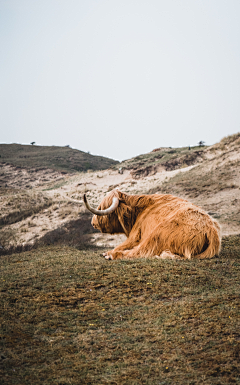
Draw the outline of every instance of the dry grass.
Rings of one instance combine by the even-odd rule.
[[[48,232],[36,242],[35,247],[55,244],[67,246],[66,245],[74,246],[80,248],[88,247],[87,245],[91,238],[92,234],[98,232],[91,226],[91,215],[88,211],[80,214],[80,218],[70,220],[63,224],[58,228]]]
[[[234,148],[239,148],[240,142],[240,132],[237,133],[223,138],[220,142],[212,146],[212,149],[217,150],[219,149],[224,151],[225,149],[226,151],[226,147],[233,145],[234,145]]]
[[[88,250],[79,251],[73,248],[54,246],[14,255],[1,257],[1,318],[2,323],[1,340],[1,379],[3,384],[166,384],[240,384],[239,359],[239,304],[240,236],[224,238],[222,252],[219,258],[199,261],[144,260],[108,262],[99,256],[100,251]]]
[[[51,185],[49,187],[55,183],[59,183],[67,178],[68,176],[66,172],[56,171],[49,169],[37,169],[31,166],[31,162],[26,168],[15,166],[10,164],[0,163],[0,181],[1,191],[4,187],[10,189],[30,189],[42,186]]]
[[[52,205],[53,202],[52,199],[46,196],[40,192],[32,192],[21,190],[7,190],[8,194],[5,193],[5,189],[0,189],[0,199],[1,205],[0,222],[0,226],[4,226],[12,224],[18,222],[35,214]]]
[[[214,167],[209,169],[205,163],[194,168],[183,174],[179,173],[169,180],[166,180],[161,186],[157,186],[148,192],[152,193],[160,191],[164,193],[171,193],[175,195],[185,195],[191,198],[195,198],[200,195],[210,196],[220,191],[228,189],[239,189],[240,185],[235,183],[235,180],[240,180],[240,173],[239,168],[240,164],[240,160],[236,160],[217,165]]]
[[[207,147],[192,147],[189,151],[189,147],[183,147],[181,148],[160,148],[146,154],[140,155],[134,158],[124,161],[119,165],[117,167],[121,166],[123,170],[124,169],[131,170],[132,176],[137,179],[148,175],[152,175],[156,173],[159,169],[163,169],[168,171],[178,169],[192,165],[197,163],[204,158],[204,153]]]
[[[100,156],[94,156],[88,153],[67,147],[49,146],[38,146],[14,144],[0,144],[0,159],[1,163],[6,163],[17,167],[21,169],[21,167],[35,167],[35,171],[49,169],[66,172],[85,171],[89,169],[98,170],[106,169],[118,163],[117,161]]]
[[[161,184],[156,183],[154,187],[147,191],[150,193],[158,193],[171,194],[185,198],[189,200],[195,204],[200,206],[219,221],[225,234],[238,233],[240,226],[240,212],[239,207],[240,199],[240,162],[239,158],[230,161],[227,156],[224,162],[224,155],[219,157],[218,161],[206,161],[199,165],[184,173],[179,173],[170,179],[167,179]]]
[[[79,212],[79,215],[72,215],[68,216],[68,220],[54,229],[45,228],[42,224],[41,231],[46,233],[41,235],[38,233],[29,241],[24,241],[24,235],[36,227],[36,223],[32,220],[29,220],[24,223],[22,223],[18,230],[9,226],[5,226],[0,233],[0,255],[10,255],[14,253],[20,253],[27,250],[31,250],[48,245],[57,244],[74,246],[80,248],[89,247],[89,240],[91,242],[92,234],[98,232],[91,226],[91,214],[88,212]],[[65,217],[65,209],[69,210],[69,203],[67,206],[63,206],[59,216]],[[77,212],[75,208],[75,214]]]
[[[4,249],[11,249],[13,245],[19,244],[19,234],[27,233],[31,228],[37,226],[32,220],[32,216],[41,212],[48,207],[52,205],[53,202],[52,199],[46,196],[39,192],[30,192],[22,190],[0,189],[0,201],[1,205],[0,222],[0,256]],[[29,218],[28,222],[19,226],[19,231],[15,228],[11,228],[10,225],[15,223],[20,222],[28,218]]]

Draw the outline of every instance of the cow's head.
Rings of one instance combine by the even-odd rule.
[[[104,198],[96,210],[89,205],[85,193],[84,195],[84,202],[87,209],[94,214],[92,221],[92,226],[97,229],[104,233],[108,233],[112,234],[121,233],[129,234],[132,221],[128,220],[130,216],[132,210],[127,206],[126,200],[127,194],[122,193],[118,190],[114,190],[109,193]]]

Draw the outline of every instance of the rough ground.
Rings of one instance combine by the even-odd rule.
[[[1,324],[0,353],[0,372],[1,384],[12,385],[47,385],[52,384],[71,385],[140,385],[215,385],[240,384],[240,299],[239,294],[240,236],[233,236],[223,239],[222,252],[218,258],[188,261],[149,259],[110,262],[99,256],[101,250],[86,249],[82,250],[67,246],[47,246],[18,254],[0,257],[0,320]]]
[[[114,188],[118,188],[123,191],[130,194],[155,193],[170,193],[187,198],[204,209],[220,221],[223,235],[236,234],[240,232],[240,134],[235,134],[210,147],[173,149],[169,148],[160,148],[121,163],[107,170],[72,173],[67,173],[49,169],[18,168],[11,165],[1,164],[0,180],[2,184],[0,191],[0,198],[1,210],[0,223],[1,227],[0,244],[4,250],[13,247],[45,242],[49,244],[59,242],[74,245],[87,241],[98,246],[108,246],[112,247],[120,242],[125,236],[112,236],[95,233],[90,224],[90,216],[86,213],[82,200],[83,193],[87,193],[88,199],[93,206],[97,206],[105,194]],[[121,166],[123,173],[118,173]]]

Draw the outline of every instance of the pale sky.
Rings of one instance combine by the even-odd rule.
[[[0,143],[15,143],[28,144],[33,140],[39,145],[70,146],[77,149],[119,160],[127,159],[163,146],[177,147],[195,145],[201,140],[209,144],[217,143],[223,137],[240,131],[240,0],[20,0],[0,0]]]

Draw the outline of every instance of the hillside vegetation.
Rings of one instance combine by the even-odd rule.
[[[40,169],[51,169],[53,170],[69,172],[93,170],[100,170],[109,168],[118,163],[117,161],[100,156],[94,156],[88,153],[67,147],[27,145],[15,144],[0,144],[0,163],[7,163],[13,166],[25,168],[34,168],[38,171]]]
[[[139,178],[144,177],[155,174],[159,171],[163,170],[170,171],[186,167],[197,163],[204,158],[205,147],[201,146],[202,147],[196,147],[166,148],[166,147],[154,149],[151,153],[143,154],[138,156],[122,162],[119,166],[123,168],[121,169],[131,170],[133,178]]]
[[[117,188],[128,194],[168,193],[186,198],[205,209],[208,213],[219,220],[224,235],[240,234],[240,133],[222,139],[222,141],[210,147],[178,148],[158,148],[149,153],[113,165],[111,160],[111,169],[85,172],[64,172],[57,154],[61,154],[69,169],[73,170],[74,156],[68,158],[67,154],[77,154],[77,156],[89,156],[93,161],[99,158],[68,148],[9,145],[4,149],[13,149],[8,154],[8,159],[14,159],[14,162],[22,162],[29,166],[38,165],[42,156],[45,162],[53,165],[55,161],[60,171],[56,169],[26,167],[2,163],[1,168],[0,181],[3,185],[0,189],[0,202],[2,209],[0,215],[0,224],[1,228],[0,237],[0,254],[5,254],[17,250],[23,250],[38,245],[59,243],[81,247],[89,243],[101,245],[117,244],[122,238],[118,236],[105,235],[92,231],[89,217],[89,224],[86,228],[86,214],[82,199],[83,194],[86,193],[91,204],[96,207],[109,190]],[[48,151],[48,157],[44,158],[44,151]],[[32,157],[23,157],[27,154]]]

